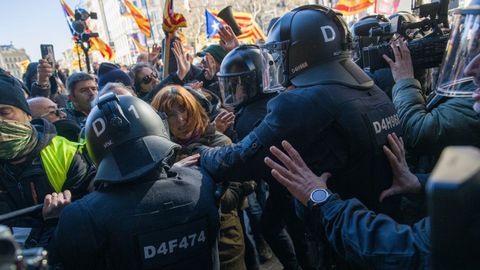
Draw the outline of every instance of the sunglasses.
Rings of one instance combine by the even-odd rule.
[[[157,73],[156,72],[152,72],[151,74],[146,76],[142,78],[142,82],[145,84],[150,84],[153,79],[157,79],[158,77]]]
[[[53,115],[53,114],[58,117],[60,117],[62,112],[65,110],[62,109],[56,109],[56,110],[48,112],[40,116],[40,118],[41,118],[45,117],[49,115]]]

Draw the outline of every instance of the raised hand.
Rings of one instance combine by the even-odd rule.
[[[230,112],[223,110],[215,117],[214,123],[216,130],[222,133],[223,133],[231,126],[232,126],[235,120],[235,114],[232,112]]]
[[[413,193],[417,193],[421,191],[421,185],[416,176],[410,172],[406,161],[405,154],[404,144],[402,138],[398,138],[395,133],[393,133],[388,135],[388,140],[390,147],[384,146],[383,147],[384,152],[391,166],[393,174],[392,186],[381,193],[379,200],[382,201],[386,198],[395,195],[400,194]]]
[[[182,46],[181,42],[177,40],[173,42],[173,46],[172,50],[175,56],[177,65],[177,74],[180,79],[183,80],[186,76],[190,70],[191,66],[190,63],[187,58]]]
[[[310,195],[312,191],[318,188],[327,188],[327,183],[328,179],[331,175],[327,172],[322,174],[320,177],[314,174],[306,164],[297,151],[287,141],[283,141],[282,146],[285,150],[287,154],[286,154],[275,146],[270,147],[270,152],[283,163],[283,166],[267,157],[265,158],[264,162],[272,169],[271,173],[278,182],[287,188],[290,193],[303,204],[307,206]]]
[[[220,27],[219,31],[220,41],[220,45],[227,53],[229,52],[240,45],[240,44],[236,36],[230,26],[226,25],[221,27]]]

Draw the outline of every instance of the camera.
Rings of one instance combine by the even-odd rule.
[[[442,61],[449,37],[441,28],[448,26],[447,10],[448,8],[448,0],[438,2],[434,2],[417,6],[418,3],[412,4],[412,9],[417,11],[418,16],[423,19],[417,22],[413,21],[407,21],[404,16],[397,16],[390,19],[380,18],[372,16],[360,21],[353,26],[353,31],[356,36],[360,38],[369,38],[374,41],[369,44],[359,44],[358,52],[360,60],[359,65],[369,71],[374,71],[383,68],[389,67],[387,62],[382,57],[383,54],[394,60],[394,55],[389,43],[394,34],[398,34],[407,40],[407,46],[410,50],[414,67],[421,69],[425,69],[439,66]]]

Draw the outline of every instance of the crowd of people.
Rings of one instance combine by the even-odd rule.
[[[77,72],[69,74],[43,60],[29,65],[22,81],[10,76],[7,70],[0,69],[0,214],[43,203],[43,210],[10,220],[4,225],[31,228],[22,248],[42,247],[48,250],[50,266],[64,269],[260,269],[261,264],[276,256],[284,269],[430,269],[432,264],[431,223],[426,207],[425,185],[444,147],[456,145],[480,146],[480,92],[476,90],[468,97],[456,97],[455,92],[464,89],[450,87],[448,96],[440,98],[435,89],[426,89],[440,74],[413,66],[406,37],[389,36],[394,58],[382,56],[389,66],[386,72],[365,72],[352,56],[352,42],[358,42],[339,12],[323,6],[307,5],[291,10],[271,24],[264,44],[240,44],[229,25],[220,27],[220,44],[212,44],[194,56],[187,54],[179,40],[171,48],[177,68],[163,79],[158,46],[150,54],[140,55],[136,64],[130,68],[106,61],[95,67],[95,73]],[[478,19],[480,8],[474,4],[458,11],[450,41],[454,50],[447,51],[445,63],[451,63],[450,58],[461,59],[449,68],[451,82],[461,81],[472,89],[480,85],[480,45],[470,40],[479,36]],[[413,14],[402,12],[396,15],[416,20]]]

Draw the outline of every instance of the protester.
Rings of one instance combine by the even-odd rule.
[[[69,101],[66,108],[67,118],[76,122],[80,127],[84,127],[86,119],[91,109],[91,103],[96,97],[98,93],[98,85],[93,76],[84,72],[77,72],[69,76],[67,80],[67,85],[68,95]]]
[[[43,118],[47,120],[48,122],[53,123],[57,121],[65,118],[66,116],[65,112],[64,112],[58,108],[58,105],[51,100],[47,98],[43,97],[37,97],[27,100],[27,101],[32,114],[33,119]]]
[[[131,70],[134,81],[134,88],[136,93],[138,97],[143,99],[156,85],[160,83],[159,77],[157,71],[153,70],[153,68],[148,64],[142,62],[137,64],[133,66]]]
[[[192,161],[200,158],[195,152],[197,145],[203,145],[211,147],[222,146],[231,144],[231,140],[224,135],[216,131],[215,127],[211,124],[205,111],[197,100],[189,91],[182,87],[177,85],[173,85],[163,88],[154,98],[152,104],[153,108],[166,114],[169,128],[170,128],[172,140],[183,147],[177,152],[177,161],[192,155]],[[221,210],[220,219],[220,234],[219,243],[220,269],[246,269],[244,256],[245,250],[245,246],[242,228],[237,210],[247,195],[253,191],[250,185],[244,185],[237,183],[230,183],[226,181],[224,184],[219,186],[217,192],[221,194],[220,205]]]
[[[133,81],[128,74],[121,70],[121,68],[119,65],[107,62],[105,62],[100,64],[97,75],[98,81],[98,89],[102,90],[103,87],[108,83],[121,83],[125,86],[133,89],[134,87]]]
[[[12,77],[0,74],[0,181],[3,191],[0,200],[2,213],[28,207],[42,202],[45,196],[53,192],[60,192],[66,189],[70,190],[75,198],[79,198],[86,194],[90,182],[94,175],[94,168],[88,164],[80,153],[79,145],[56,135],[54,127],[48,121],[41,118],[30,123],[32,116],[21,87]],[[39,215],[16,220],[10,225],[34,228],[25,246],[30,247],[47,245],[51,232],[51,224],[45,223]]]

